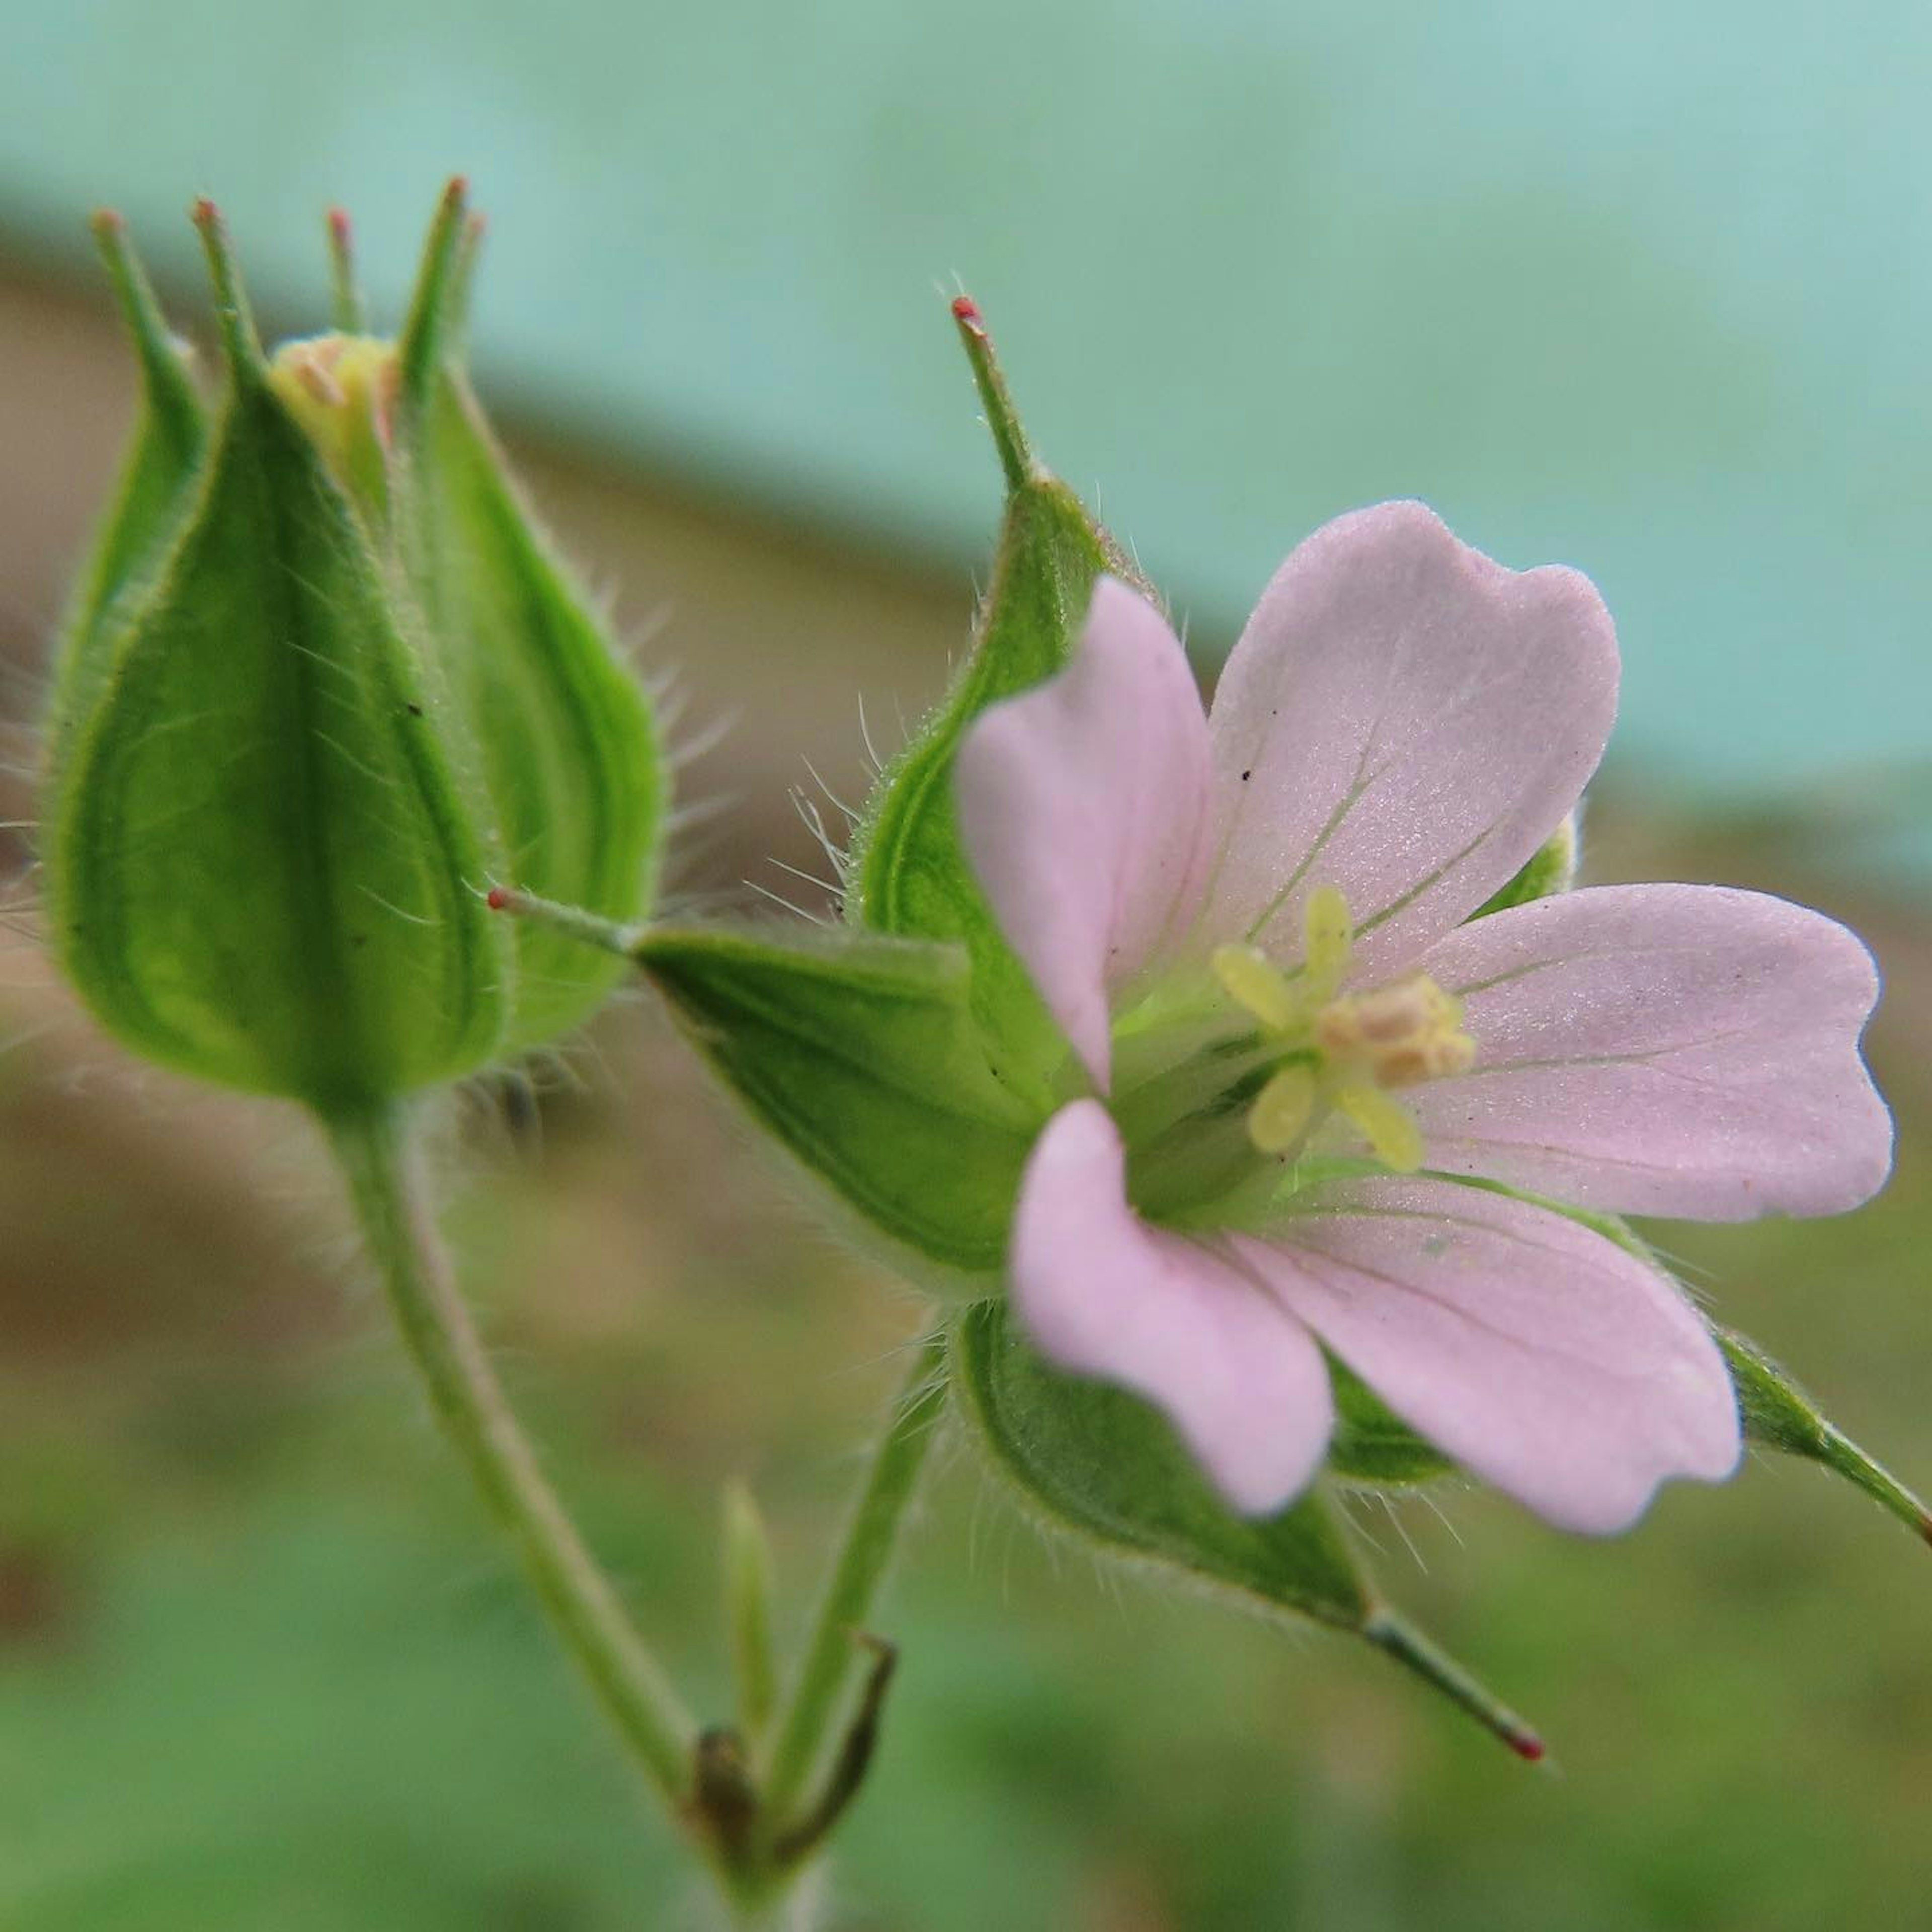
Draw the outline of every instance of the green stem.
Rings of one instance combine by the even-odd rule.
[[[942,1334],[928,1338],[917,1348],[878,1449],[820,1605],[812,1635],[777,1736],[762,1792],[769,1816],[784,1822],[824,1754],[829,1724],[858,1655],[854,1639],[865,1628],[896,1546],[944,1399],[945,1341]]]
[[[383,1107],[339,1114],[326,1123],[404,1339],[450,1443],[468,1468],[488,1506],[518,1546],[528,1576],[562,1643],[638,1761],[675,1811],[688,1794],[694,1727],[548,1484],[506,1402],[435,1232],[415,1150],[398,1109]]]

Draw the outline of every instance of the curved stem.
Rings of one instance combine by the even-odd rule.
[[[405,1342],[446,1433],[494,1515],[517,1545],[527,1574],[562,1642],[637,1760],[675,1811],[687,1797],[695,1732],[692,1722],[545,1479],[505,1399],[436,1233],[414,1149],[399,1110],[388,1106],[338,1114],[325,1122]]]
[[[854,1639],[862,1631],[889,1564],[944,1400],[945,1337],[940,1334],[926,1339],[917,1348],[878,1449],[818,1611],[811,1638],[777,1735],[762,1793],[770,1815],[782,1822],[794,1807],[824,1754],[829,1723],[858,1655]]]

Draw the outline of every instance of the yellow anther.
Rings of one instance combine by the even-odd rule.
[[[1268,1154],[1282,1154],[1292,1148],[1306,1130],[1313,1114],[1318,1096],[1318,1082],[1311,1068],[1299,1064],[1282,1068],[1265,1084],[1252,1105],[1247,1124],[1250,1138],[1258,1150]]]
[[[1420,1126],[1406,1106],[1378,1087],[1364,1084],[1346,1086],[1334,1094],[1335,1104],[1362,1130],[1376,1156],[1396,1172],[1414,1173],[1421,1165],[1424,1148]]]
[[[1216,949],[1210,958],[1211,968],[1228,994],[1270,1030],[1285,1031],[1305,1019],[1305,1010],[1286,976],[1254,946],[1230,944]]]
[[[1313,889],[1306,902],[1304,915],[1305,972],[1311,997],[1318,1000],[1329,998],[1346,973],[1352,951],[1352,927],[1345,896],[1334,886],[1324,885]]]

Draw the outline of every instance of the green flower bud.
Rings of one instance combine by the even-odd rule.
[[[476,408],[460,362],[459,312],[477,236],[459,182],[439,209],[406,328],[394,343],[363,332],[341,218],[334,217],[339,332],[263,353],[219,218],[206,203],[195,213],[211,266],[227,378],[225,403],[212,416],[188,378],[116,221],[98,225],[142,364],[145,408],[124,484],[64,627],[46,728],[41,858],[58,957],[97,1018],[134,1051],[214,1082],[304,1100],[326,1112],[459,1078],[580,1023],[604,996],[622,965],[537,926],[493,919],[484,893],[505,878],[620,921],[646,909],[663,818],[663,761],[650,708],[530,518]]]

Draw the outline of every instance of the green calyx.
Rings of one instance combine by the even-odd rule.
[[[996,1291],[1022,1168],[1045,1115],[1004,1082],[972,1013],[968,965],[962,949],[831,932],[817,940],[776,941],[760,933],[653,928],[634,942],[634,958],[726,1085],[837,1208],[922,1285],[957,1298]]]
[[[844,921],[827,930],[647,931],[633,955],[729,1088],[841,1213],[921,1283],[956,1299],[997,1293],[1021,1170],[1041,1126],[1080,1085],[1064,1039],[999,930],[962,849],[952,801],[952,763],[965,730],[987,706],[1054,675],[1069,662],[1098,573],[1132,572],[1072,493],[1032,456],[977,311],[962,299],[953,309],[1005,475],[1007,502],[991,591],[979,616],[973,648],[950,694],[874,787],[846,866]]]
[[[1098,575],[1108,572],[1140,584],[1139,574],[1075,494],[1034,457],[978,310],[963,296],[952,308],[1006,480],[1006,504],[989,590],[978,616],[972,648],[946,699],[880,775],[861,817],[846,872],[846,917],[850,925],[874,933],[956,943],[964,947],[972,966],[972,1010],[1007,1066],[1009,1078],[1044,1096],[1066,1053],[1064,1042],[999,929],[962,848],[952,795],[952,764],[967,728],[988,706],[1052,677],[1069,663]]]
[[[477,233],[458,183],[440,206],[407,326],[394,344],[363,333],[342,219],[333,217],[338,333],[264,353],[220,218],[206,203],[195,213],[210,265],[226,381],[218,406],[202,399],[115,220],[96,226],[142,364],[144,411],[117,500],[64,624],[46,724],[41,860],[58,956],[95,1016],[136,1052],[224,1084],[301,1099],[328,1112],[457,1078],[578,1024],[606,994],[622,964],[490,914],[483,894],[503,878],[624,920],[646,908],[663,815],[662,759],[650,707],[530,521],[477,412],[460,363],[460,305]]]
[[[1421,1678],[1527,1760],[1540,1760],[1544,1747],[1528,1726],[1378,1598],[1335,1508],[1318,1490],[1267,1519],[1240,1517],[1218,1498],[1162,1418],[1136,1398],[1103,1384],[1060,1376],[1027,1345],[1004,1309],[988,1303],[967,1311],[954,1325],[950,1370],[955,1408],[970,1439],[1025,1514],[1052,1534],[1165,1582],[1203,1592],[1274,1622],[1316,1624],[1364,1640]]]
[[[1007,1309],[990,1300],[965,1310],[953,1324],[949,1370],[954,1405],[968,1437],[1024,1514],[1049,1534],[1166,1583],[1202,1592],[1270,1619],[1316,1623],[1366,1640],[1432,1684],[1527,1759],[1542,1756],[1540,1742],[1514,1715],[1378,1597],[1334,1502],[1351,1491],[1396,1492],[1454,1472],[1452,1463],[1397,1418],[1340,1363],[1330,1362],[1337,1413],[1324,1481],[1273,1517],[1238,1516],[1216,1494],[1162,1416],[1129,1392],[1058,1372],[1028,1345]],[[1737,1388],[1748,1441],[1822,1465],[1850,1481],[1930,1542],[1932,1520],[1924,1504],[1832,1424],[1784,1372],[1741,1336],[1715,1330]]]

